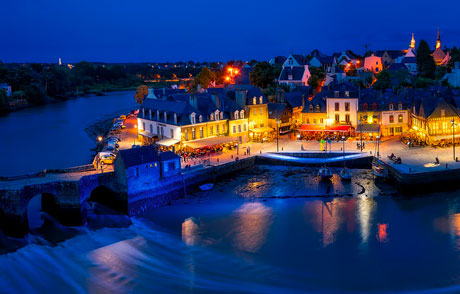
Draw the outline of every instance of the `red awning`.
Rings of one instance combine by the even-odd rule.
[[[302,125],[299,129],[300,132],[323,132],[325,130],[324,127],[325,126],[312,125],[302,124]]]
[[[331,125],[333,126],[326,126],[326,127],[325,131],[332,132],[350,132],[351,126],[346,125],[344,126],[336,125],[338,126]]]

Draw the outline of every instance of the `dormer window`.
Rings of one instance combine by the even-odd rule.
[[[393,103],[390,103],[389,106],[389,110],[394,110],[394,106]]]
[[[319,111],[320,111],[320,105],[318,103],[316,106],[316,110]]]
[[[259,98],[259,103],[262,104],[263,102],[263,98],[261,95]]]
[[[199,117],[199,121],[201,124],[202,120],[202,115],[200,115]]]
[[[253,97],[253,103],[255,106],[256,102],[256,97]]]
[[[196,122],[196,115],[197,114],[194,113],[190,114],[190,120],[192,124],[195,124]]]
[[[158,109],[157,111],[157,115],[156,113],[157,119],[158,122],[160,119],[160,115]]]
[[[293,75],[289,74],[288,76],[288,80],[293,80]]]
[[[151,121],[152,119],[152,111],[153,110],[149,109],[149,117]]]
[[[368,105],[369,104],[365,103],[363,105],[363,110],[366,111],[368,110]]]
[[[243,119],[244,117],[244,110],[241,110],[240,113],[240,118]]]
[[[215,116],[216,120],[219,120],[219,110],[216,110],[215,112]]]
[[[174,113],[174,124],[178,125],[177,124],[177,115],[178,114]]]
[[[146,118],[145,117],[145,110],[146,109],[142,108],[142,117]]]
[[[314,109],[313,105],[310,104],[309,109],[309,111],[313,111],[313,107]]]
[[[349,91],[345,91],[345,97],[349,97]]]
[[[167,122],[167,112],[164,112],[164,121]]]
[[[375,103],[372,104],[372,109],[375,110],[377,110],[377,104]]]
[[[398,103],[398,110],[402,110],[403,108],[402,103]]]
[[[212,112],[210,115],[210,119],[211,121],[214,120],[214,116]]]
[[[334,96],[335,98],[339,98],[339,91],[334,91]]]
[[[220,112],[220,119],[223,119],[223,112]]]
[[[240,112],[236,111],[234,113],[234,119],[239,119],[239,113]]]

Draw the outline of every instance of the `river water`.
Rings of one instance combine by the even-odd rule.
[[[84,129],[98,121],[116,116],[131,111],[137,107],[133,97],[134,91],[108,93],[104,96],[91,96],[74,99],[63,102],[25,109],[0,117],[0,129],[2,133],[0,160],[0,176],[9,176],[36,172],[48,168],[62,168],[90,163],[93,152],[90,149],[95,147],[96,142],[88,136]]]
[[[274,167],[260,166],[219,182],[211,191],[194,193],[169,206],[155,209],[140,217],[132,219],[133,224],[127,228],[109,228],[92,231],[83,228],[80,235],[53,246],[42,244],[30,244],[12,253],[1,255],[0,293],[162,293],[377,293],[399,292],[422,293],[443,293],[460,292],[460,199],[458,191],[411,197],[400,196],[390,185],[374,182],[369,171],[355,170],[351,183],[343,183],[335,176],[331,183],[318,182],[314,170],[291,167]]]

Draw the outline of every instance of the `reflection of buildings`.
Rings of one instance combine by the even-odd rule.
[[[361,243],[367,243],[369,239],[372,223],[373,216],[376,206],[376,204],[372,198],[364,198],[364,197],[359,199],[357,209],[356,215],[360,226],[361,238]]]
[[[377,234],[377,238],[380,243],[384,243],[388,241],[388,233],[387,235],[388,224],[379,224],[381,223],[377,224],[377,230],[378,228]]]
[[[182,239],[184,243],[190,246],[191,246],[195,245],[199,243],[198,229],[199,229],[198,225],[196,221],[193,217],[190,217],[185,220],[182,224]]]
[[[257,252],[265,242],[270,226],[273,220],[273,214],[272,209],[267,207],[261,203],[257,202],[255,203],[246,203],[237,210],[237,215],[238,219],[235,223],[236,234],[234,238],[234,245],[240,250],[250,252]]]
[[[335,241],[335,235],[340,226],[342,220],[341,216],[339,212],[340,208],[340,204],[338,200],[334,199],[334,200],[326,202],[319,200],[311,202],[307,202],[305,205],[304,210],[306,210],[307,214],[311,215],[313,223],[313,229],[322,234],[322,243],[324,248],[331,244]]]

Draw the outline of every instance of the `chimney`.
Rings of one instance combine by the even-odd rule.
[[[306,97],[305,94],[302,94],[302,111],[304,109],[305,105],[305,101]]]
[[[177,115],[178,114],[174,113],[174,124],[178,125],[177,124]]]

